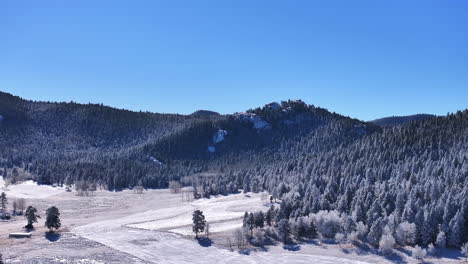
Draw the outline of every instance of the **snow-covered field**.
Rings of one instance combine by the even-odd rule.
[[[9,221],[0,222],[0,251],[4,256],[5,263],[89,263],[98,264],[133,263],[137,264],[160,263],[285,263],[309,263],[326,264],[331,263],[354,264],[377,263],[419,263],[409,255],[410,249],[395,249],[395,257],[390,259],[378,254],[346,245],[342,247],[331,244],[310,244],[304,243],[288,248],[280,244],[259,249],[253,248],[243,252],[231,251],[226,248],[226,237],[234,229],[241,226],[242,218],[245,211],[267,210],[268,206],[261,199],[261,194],[238,194],[198,200],[193,202],[183,202],[179,194],[173,194],[166,190],[149,190],[140,195],[128,190],[118,192],[98,191],[90,197],[81,197],[72,192],[65,192],[60,188],[54,188],[47,186],[38,186],[32,183],[23,183],[16,186],[9,186],[8,196],[27,197],[26,204],[36,206],[41,214],[51,205],[55,205],[60,209],[62,222],[61,235],[57,240],[50,240],[44,235],[46,230],[39,222],[31,239],[21,240],[7,239],[8,233],[21,231],[25,223],[21,216]],[[192,236],[191,224],[192,213],[196,209],[202,210],[210,226],[213,242],[212,246],[200,245]],[[462,261],[457,257],[426,259],[433,263],[458,263]]]
[[[45,198],[49,196],[58,194],[65,191],[65,189],[60,187],[55,187],[44,185],[38,185],[32,181],[27,181],[17,184],[11,184],[5,187],[5,182],[3,178],[4,177],[0,177],[0,192],[5,192],[8,197],[23,198],[35,198],[33,199],[41,198]]]
[[[181,206],[148,211],[126,217],[99,222],[75,228],[72,232],[110,247],[127,253],[149,262],[156,263],[311,263],[344,263],[357,264],[366,263],[357,260],[297,253],[284,250],[273,250],[269,252],[262,252],[246,255],[213,246],[205,248],[192,239],[187,239],[178,234],[191,235],[191,219],[193,210],[198,209],[203,211],[210,226],[211,232],[217,232],[229,230],[241,226],[244,211],[268,210],[268,206],[261,200],[259,194],[237,194],[208,199],[203,199]]]
[[[199,209],[204,213],[206,221],[210,224],[210,232],[219,232],[237,228],[242,225],[242,216],[246,211],[251,212],[261,210],[266,211],[269,207],[261,201],[259,194],[252,194],[248,195],[242,194],[233,194],[235,195],[223,196],[215,198],[197,200],[186,206],[159,210],[149,213],[154,215],[154,220],[148,221],[141,219],[135,220],[136,224],[126,224],[127,227],[151,230],[167,230],[181,234],[192,234],[191,226],[192,222],[192,214],[194,210]]]

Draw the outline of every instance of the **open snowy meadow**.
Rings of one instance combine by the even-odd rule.
[[[31,239],[8,239],[8,233],[21,231],[25,223],[24,218],[17,216],[13,221],[0,221],[0,250],[6,263],[197,263],[315,263],[319,264],[340,263],[344,264],[385,263],[418,263],[407,249],[398,249],[389,257],[383,256],[376,251],[359,249],[349,244],[340,245],[323,243],[316,241],[285,246],[280,243],[260,248],[250,247],[239,252],[234,245],[231,251],[226,244],[227,237],[232,236],[233,230],[242,226],[242,217],[245,211],[268,210],[270,205],[261,194],[243,193],[185,202],[181,199],[181,195],[172,193],[168,190],[149,190],[140,195],[128,190],[118,192],[98,191],[88,197],[77,196],[75,192],[66,192],[63,188],[37,185],[31,182],[5,187],[2,180],[1,187],[12,201],[15,197],[27,199],[27,204],[36,206],[42,215],[47,206],[55,205],[60,209],[62,222],[61,232],[52,238],[47,235],[41,218]],[[212,242],[208,244],[202,244],[195,240],[192,230],[192,212],[197,209],[202,210],[210,227]],[[424,259],[429,263],[461,263],[461,258],[454,257],[453,256]]]

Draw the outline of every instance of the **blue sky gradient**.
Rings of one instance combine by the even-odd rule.
[[[468,1],[400,1],[274,1],[231,0],[165,1],[88,1],[24,1],[20,0],[0,3],[0,89],[33,100],[91,102],[134,110],[187,114],[199,109],[207,109],[227,113],[246,110],[273,101],[297,99],[346,115],[366,120],[392,115],[403,115],[419,113],[443,114],[468,108]]]

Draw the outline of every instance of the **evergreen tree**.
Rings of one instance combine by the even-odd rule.
[[[446,246],[446,237],[444,232],[442,231],[440,231],[437,236],[436,241],[436,246],[440,248],[445,248]]]
[[[61,226],[61,222],[59,216],[60,218],[60,213],[57,207],[53,206],[46,210],[46,217],[45,226],[51,231],[53,231],[59,229]]]
[[[278,224],[277,228],[276,229],[276,233],[279,239],[284,243],[288,243],[290,240],[290,228],[288,220],[284,219],[282,219]]]
[[[5,192],[2,192],[0,195],[0,208],[2,213],[5,213],[6,211],[7,206],[8,202],[8,200]]]
[[[463,241],[463,228],[464,224],[463,213],[459,210],[452,219],[449,224],[449,229],[450,231],[448,239],[448,245],[456,247],[460,247],[462,245]]]
[[[375,220],[373,225],[371,227],[368,235],[367,238],[370,244],[374,246],[374,247],[378,247],[383,231],[382,223],[382,219],[380,218]]]
[[[248,224],[249,218],[249,213],[247,212],[245,212],[243,218],[243,227],[247,228],[249,223]]]
[[[264,227],[265,217],[263,212],[261,211],[259,211],[254,214],[254,224],[256,228],[262,228]]]
[[[268,226],[272,226],[273,222],[273,220],[275,217],[275,209],[273,205],[271,205],[271,206],[267,212],[265,216],[265,221]]]
[[[193,216],[192,218],[193,222],[192,229],[195,234],[196,234],[196,238],[198,238],[198,234],[204,232],[206,224],[205,216],[204,216],[202,211],[200,210],[196,210],[193,212]]]
[[[30,229],[34,228],[32,224],[37,223],[37,219],[41,216],[37,214],[37,210],[36,208],[32,206],[28,206],[25,212],[25,215],[24,215],[27,220],[27,224],[25,227],[25,228]]]

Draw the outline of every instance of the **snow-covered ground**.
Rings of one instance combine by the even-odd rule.
[[[211,232],[217,232],[229,230],[241,226],[243,213],[247,211],[265,210],[269,208],[261,199],[259,194],[236,194],[228,196],[222,196],[215,198],[198,200],[182,206],[152,210],[122,218],[108,220],[74,228],[72,232],[110,247],[127,253],[149,262],[158,263],[297,263],[338,263],[361,264],[366,262],[329,256],[323,256],[273,249],[268,252],[253,253],[246,255],[213,246],[209,247],[203,247],[194,240],[184,238],[180,234],[186,235],[191,234],[191,218],[193,210],[198,209],[202,210],[210,227]]]
[[[265,211],[269,208],[260,198],[260,194],[252,194],[248,195],[242,194],[233,194],[235,195],[221,196],[216,198],[196,200],[189,205],[182,207],[172,208],[153,211],[149,214],[154,214],[154,220],[149,221],[141,220],[134,220],[137,224],[127,224],[128,227],[151,230],[168,230],[176,233],[185,234],[191,234],[192,214],[194,210],[199,209],[203,211],[205,216],[206,221],[210,224],[210,232],[217,232],[229,230],[228,226],[232,229],[242,226],[242,217],[246,211],[251,212],[261,210]]]
[[[0,192],[5,192],[8,197],[23,198],[29,198],[34,199],[45,198],[49,196],[54,195],[61,193],[65,191],[65,189],[60,187],[54,187],[46,185],[39,185],[32,181],[27,181],[17,184],[11,184],[5,187],[5,182],[3,178],[4,177],[0,177]]]
[[[45,234],[46,228],[39,222],[31,239],[23,240],[7,239],[8,233],[21,231],[25,221],[23,217],[17,217],[10,221],[0,221],[0,250],[6,263],[23,263],[27,264],[38,263],[107,263],[111,264],[128,263],[142,264],[155,263],[303,263],[327,264],[331,263],[354,264],[377,263],[419,263],[410,255],[411,248],[394,250],[395,254],[391,259],[381,255],[375,250],[360,249],[350,245],[344,245],[304,243],[288,247],[281,244],[258,249],[253,248],[241,253],[227,249],[226,236],[235,228],[240,226],[244,211],[267,210],[259,194],[238,194],[188,202],[182,201],[180,194],[174,194],[167,190],[149,190],[140,195],[128,190],[118,192],[98,191],[89,197],[81,197],[72,192],[62,192],[55,195],[47,186],[34,186],[31,190],[27,188],[20,192],[28,197],[38,196],[46,198],[35,198],[27,199],[27,203],[36,206],[41,214],[52,204],[57,206],[61,213],[62,227],[58,240],[49,240]],[[202,209],[210,225],[211,237],[214,243],[210,246],[200,244],[191,236],[191,216],[194,209]],[[452,250],[452,255],[440,254],[447,257],[432,257],[425,259],[431,263],[462,263],[459,251]]]

